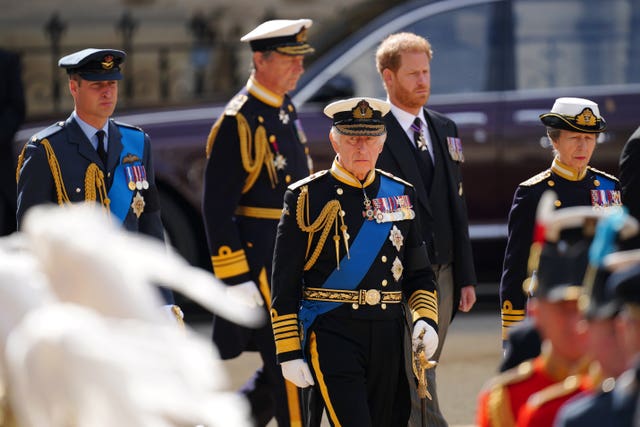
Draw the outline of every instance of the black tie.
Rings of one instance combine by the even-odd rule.
[[[413,130],[414,141],[418,154],[421,160],[422,167],[421,170],[428,194],[431,190],[431,185],[433,180],[434,170],[432,158],[429,152],[428,148],[422,127],[422,121],[417,116],[410,128]]]
[[[105,149],[104,141],[105,133],[103,130],[100,130],[96,132],[97,140],[98,138],[97,152],[102,161],[103,164],[106,168],[107,164],[107,153]]]

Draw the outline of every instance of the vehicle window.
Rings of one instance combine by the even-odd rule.
[[[430,40],[434,51],[434,57],[431,65],[432,71],[432,94],[444,94],[478,92],[486,90],[489,59],[488,32],[491,9],[491,5],[477,5],[438,14],[415,22],[397,31],[407,31],[419,34]],[[377,43],[361,55],[353,59],[340,74],[342,78],[348,78],[354,86],[354,96],[373,96],[382,98],[386,97],[375,66],[375,52],[378,47]]]
[[[631,6],[636,0],[567,0],[560,2],[553,0],[520,0],[514,2],[513,10],[514,22],[516,89],[529,89],[623,84],[640,81],[640,10]]]

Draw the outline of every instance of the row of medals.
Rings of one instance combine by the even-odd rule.
[[[369,200],[365,193],[364,207],[363,216],[368,220],[375,220],[379,223],[388,222],[407,220],[411,220],[415,218],[415,213],[411,206],[410,199],[406,195],[384,198],[380,198]],[[391,209],[387,209],[386,205],[390,205]]]

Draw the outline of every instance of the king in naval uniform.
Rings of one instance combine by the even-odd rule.
[[[300,387],[313,386],[322,399],[331,425],[354,426],[372,425],[392,427],[407,424],[410,409],[409,386],[404,371],[403,354],[404,316],[400,302],[405,298],[411,311],[413,350],[428,359],[437,347],[437,299],[435,279],[415,215],[416,194],[411,184],[375,168],[375,163],[384,143],[386,131],[382,116],[389,111],[389,104],[373,98],[353,98],[332,103],[325,108],[325,114],[333,119],[330,140],[337,155],[330,170],[324,170],[289,186],[284,198],[284,207],[278,228],[273,267],[271,318],[276,342],[277,358],[285,377]]]

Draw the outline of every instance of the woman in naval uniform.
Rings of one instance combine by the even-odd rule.
[[[554,204],[557,209],[573,206],[590,205],[596,208],[606,208],[621,205],[620,188],[618,179],[611,175],[590,167],[589,163],[595,147],[598,134],[606,130],[606,122],[600,114],[597,104],[589,100],[580,98],[557,98],[549,113],[541,114],[540,119],[547,129],[547,135],[553,147],[554,157],[550,168],[523,182],[517,187],[509,214],[507,243],[500,286],[500,296],[503,340],[507,339],[508,329],[524,319],[527,296],[523,289],[523,283],[532,272],[528,270],[529,255],[535,251],[533,246],[536,209],[542,193],[547,190],[553,190],[557,196]]]

